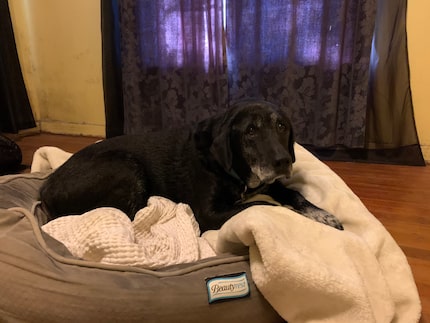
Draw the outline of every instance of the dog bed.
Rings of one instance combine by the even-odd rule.
[[[191,214],[187,207],[154,197],[154,204],[141,212],[148,214],[157,209],[157,230],[138,229],[128,222],[104,222],[106,214],[116,215],[117,210],[98,209],[82,215],[68,217],[47,226],[43,214],[37,210],[37,190],[52,170],[60,165],[71,155],[54,147],[43,147],[35,155],[31,174],[0,176],[0,283],[2,290],[0,301],[0,318],[7,322],[93,322],[98,321],[117,322],[280,322],[418,322],[421,310],[417,289],[406,257],[390,235],[338,176],[301,146],[296,144],[296,161],[290,187],[299,191],[313,203],[336,215],[343,223],[345,230],[340,231],[305,218],[286,208],[278,206],[254,206],[233,217],[220,230],[207,232],[200,238],[192,221],[184,226],[192,236],[194,252],[192,257],[175,249],[179,243],[181,250],[189,250],[190,242],[181,236],[166,239],[169,221],[179,221],[177,214]],[[154,260],[150,252],[157,243],[144,249],[138,244],[139,230],[152,233],[149,238],[170,240],[161,248],[170,255],[166,258]],[[180,210],[166,221],[161,210]],[[97,230],[99,224],[110,230]],[[135,262],[144,258],[149,261]]]

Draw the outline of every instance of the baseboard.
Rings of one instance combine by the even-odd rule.
[[[56,134],[73,135],[91,136],[98,137],[105,137],[105,125],[90,124],[80,123],[72,123],[56,121],[39,121],[40,127],[40,131],[45,132]]]
[[[430,145],[421,145],[421,149],[425,160],[427,164],[430,164]]]

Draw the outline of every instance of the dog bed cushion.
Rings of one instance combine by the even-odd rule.
[[[302,147],[296,144],[296,161],[291,187],[300,191],[312,202],[336,215],[344,223],[345,231],[340,231],[305,218],[283,207],[258,206],[250,208],[232,218],[218,231],[208,232],[204,237],[220,255],[185,264],[150,270],[128,265],[114,265],[77,258],[61,243],[39,228],[45,219],[35,216],[33,208],[37,198],[37,190],[49,172],[50,149],[46,148],[38,155],[40,167],[35,164],[33,169],[44,173],[0,177],[0,249],[0,283],[3,289],[0,301],[0,316],[7,321],[122,321],[169,322],[173,321],[200,322],[236,322],[243,319],[249,322],[280,322],[284,319],[290,322],[418,322],[420,314],[420,303],[411,271],[404,254],[386,230],[367,210],[341,179]],[[213,292],[230,286],[249,287],[230,300],[231,294],[217,299]]]
[[[65,246],[40,230],[39,224],[32,213],[23,207],[13,207],[8,209],[0,209],[0,284],[2,288],[2,294],[0,298],[0,321],[11,322],[200,322],[282,322],[281,318],[259,292],[252,281],[247,256],[225,255],[190,264],[166,267],[157,271],[128,266],[110,265],[81,260],[72,256]],[[213,277],[221,279],[233,275],[246,276],[249,291],[245,297],[217,303],[209,304],[206,280]],[[37,187],[44,175],[7,177],[8,185],[1,184],[2,203],[7,199],[4,186],[26,187],[28,181],[32,182],[31,187]],[[9,206],[17,200],[5,203]]]

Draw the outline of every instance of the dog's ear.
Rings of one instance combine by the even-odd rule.
[[[196,129],[194,133],[194,139],[196,146],[197,149],[201,150],[205,150],[209,149],[212,144],[213,140],[212,135],[213,119],[207,119],[202,121],[197,124]]]
[[[226,116],[221,116],[207,119],[198,123],[194,137],[197,149],[202,150],[208,150],[216,162],[221,165],[224,170],[229,171],[232,166],[232,157],[229,134],[230,130],[230,125]]]
[[[223,127],[219,128],[215,136],[211,146],[210,151],[217,162],[222,166],[225,171],[230,171],[232,167],[232,155],[230,143],[230,132],[226,125]]]
[[[289,152],[291,156],[292,162],[293,163],[294,163],[296,159],[295,156],[294,146],[295,140],[294,132],[292,126],[290,122],[290,132],[288,146]]]
[[[276,109],[283,117],[287,122],[290,130],[288,142],[288,148],[292,161],[292,163],[294,163],[296,159],[295,156],[294,145],[295,141],[295,137],[293,127],[290,119],[287,115],[285,111],[281,108],[280,107]]]

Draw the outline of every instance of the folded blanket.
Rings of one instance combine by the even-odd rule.
[[[421,311],[420,301],[414,279],[405,255],[384,227],[365,207],[358,198],[337,175],[300,145],[295,145],[296,161],[290,187],[299,191],[313,203],[336,215],[344,225],[345,231],[340,231],[308,219],[284,207],[268,206],[254,206],[233,217],[218,231],[208,231],[199,239],[196,224],[188,208],[159,198],[151,199],[148,209],[140,211],[148,216],[138,217],[131,223],[121,211],[107,208],[92,211],[82,216],[60,218],[47,224],[44,229],[63,243],[80,257],[90,257],[94,260],[133,265],[155,267],[181,262],[187,262],[213,255],[207,241],[220,253],[249,249],[252,278],[260,291],[279,314],[289,322],[418,322]],[[119,246],[112,248],[112,240]],[[59,224],[55,221],[72,221]],[[138,242],[149,247],[142,247]],[[59,151],[50,150],[55,154]]]
[[[41,228],[47,233],[64,244],[74,256],[87,260],[110,264],[126,265],[154,269],[176,264],[193,262],[198,260],[216,255],[205,239],[200,238],[200,230],[191,210],[186,204],[176,204],[162,197],[151,197],[148,202],[148,206],[137,212],[133,221],[128,218],[126,214],[115,208],[99,208],[81,215],[62,217],[47,223]]]

